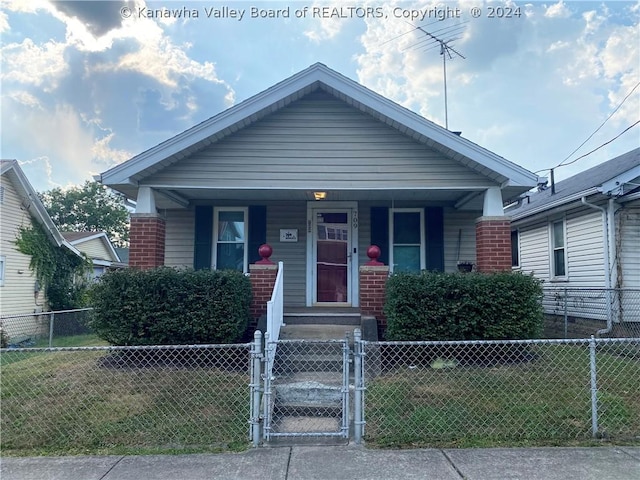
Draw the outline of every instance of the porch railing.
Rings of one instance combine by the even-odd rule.
[[[283,325],[283,262],[279,261],[278,264],[278,270],[271,299],[271,300],[267,302],[267,316],[266,341],[271,342],[277,342],[279,339],[280,330]],[[273,351],[269,350],[269,364],[271,364],[275,356],[275,347]]]

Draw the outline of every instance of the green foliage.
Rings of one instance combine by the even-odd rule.
[[[250,315],[249,311],[252,294],[250,280],[238,271],[181,270],[162,267],[157,269],[147,270],[128,269],[110,272],[100,277],[92,289],[91,295],[94,314],[89,326],[102,338],[115,345],[203,344],[208,343],[232,343],[240,339],[247,327]]]
[[[15,244],[20,252],[30,256],[30,268],[35,272],[36,278],[45,289],[49,306],[53,310],[61,310],[81,307],[86,305],[86,287],[85,276],[90,267],[89,261],[84,257],[79,256],[63,246],[59,247],[52,242],[40,223],[33,221],[31,227],[20,227]]]
[[[40,197],[52,220],[61,231],[104,231],[115,246],[126,247],[128,242],[129,234],[129,214],[121,197],[115,195],[98,183],[87,181],[84,185],[67,189],[57,188],[40,194]]]
[[[541,334],[543,323],[543,313],[541,304],[542,282],[533,277],[517,273],[474,274],[456,274],[429,272],[417,274],[403,273],[392,276],[387,283],[385,309],[388,324],[387,335],[388,340],[443,340],[522,339],[535,338]]]

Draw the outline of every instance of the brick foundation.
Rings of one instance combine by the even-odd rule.
[[[476,251],[477,271],[482,272],[511,271],[511,234],[510,219],[506,217],[481,217],[476,220]]]
[[[251,312],[252,323],[251,327],[255,327],[256,322],[261,316],[266,314],[266,303],[271,300],[272,295],[278,270],[277,264],[252,264],[249,266],[250,272],[250,278],[253,296],[250,312]]]
[[[375,316],[377,320],[379,336],[386,330],[386,318],[383,311],[384,306],[386,285],[389,273],[389,267],[385,265],[361,265],[359,271],[359,303],[362,316]]]
[[[134,268],[145,269],[155,268],[164,265],[165,251],[165,219],[156,214],[147,214],[133,213],[130,220],[129,259],[129,266]]]

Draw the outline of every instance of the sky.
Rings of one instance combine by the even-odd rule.
[[[566,163],[555,170],[556,182],[640,146],[640,3],[636,1],[404,1],[365,0],[213,1],[78,1],[2,0],[0,7],[1,63],[0,78],[1,158],[18,160],[36,191],[77,185],[250,97],[319,61],[325,65],[435,122],[525,168],[546,177],[549,168]],[[445,119],[444,68],[440,47],[429,34],[446,44],[447,115]]]

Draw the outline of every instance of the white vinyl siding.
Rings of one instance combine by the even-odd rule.
[[[84,242],[78,242],[75,246],[78,250],[86,254],[89,258],[94,259],[104,260],[111,261],[116,261],[116,260],[105,246],[101,238],[97,238]]]
[[[216,143],[213,147],[196,153],[146,179],[146,184],[170,186],[187,185],[194,188],[251,189],[270,188],[326,190],[357,187],[361,189],[378,188],[443,188],[449,186],[457,188],[468,186],[487,187],[495,185],[485,177],[425,146],[354,108],[326,94],[319,93],[310,95]]]
[[[519,227],[520,243],[520,265],[521,271],[528,273],[533,273],[536,277],[546,281],[549,280],[550,265],[549,246],[549,225],[545,222],[536,225],[523,227]]]
[[[621,287],[628,288],[640,289],[640,205],[633,207],[626,206],[619,214],[618,221],[619,226],[618,230],[620,250],[619,255],[620,267],[622,278],[620,279]]]
[[[1,177],[4,190],[4,199],[0,216],[1,225],[0,232],[0,255],[5,258],[4,285],[0,290],[0,315],[33,313],[31,312],[45,310],[46,304],[43,289],[39,292],[38,296],[34,298],[35,277],[29,267],[30,257],[19,252],[14,243],[21,226],[28,227],[32,225],[32,220],[28,212],[22,208],[20,199],[16,190],[10,180],[10,174],[6,174]]]
[[[568,287],[589,287],[604,288],[605,284],[604,265],[604,247],[602,214],[594,210],[583,210],[566,214],[566,247]]]

